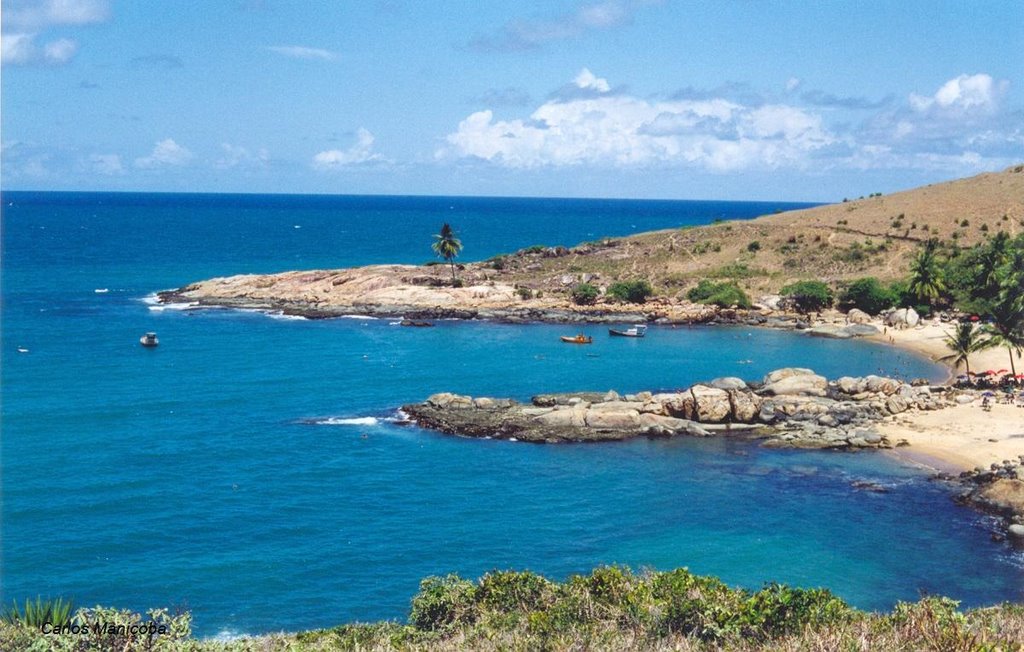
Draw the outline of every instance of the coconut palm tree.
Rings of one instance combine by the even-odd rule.
[[[1000,270],[1001,282],[1001,289],[997,298],[990,305],[989,316],[991,320],[982,327],[983,332],[987,334],[992,346],[1006,346],[1010,357],[1011,373],[1016,377],[1016,370],[1014,362],[1014,352],[1019,358],[1024,348],[1024,272],[1017,266],[1024,265],[1024,252],[1016,252]]]
[[[453,230],[448,223],[444,223],[439,234],[434,235],[435,241],[431,247],[437,255],[447,261],[451,266],[453,285],[456,281],[454,259],[460,252],[462,248],[460,240],[456,238]]]
[[[934,238],[926,243],[924,248],[918,253],[910,267],[911,276],[909,286],[909,290],[917,299],[930,305],[939,298],[946,288],[943,282],[937,256],[937,242]]]
[[[954,352],[949,355],[939,358],[939,362],[953,362],[954,368],[964,363],[968,376],[970,373],[969,358],[970,354],[989,347],[988,340],[983,338],[983,333],[976,329],[973,323],[967,322],[960,322],[952,333],[947,333],[946,346]]]

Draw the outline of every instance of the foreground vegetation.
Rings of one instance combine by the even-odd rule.
[[[688,650],[920,650],[967,651],[1024,650],[1024,604],[961,612],[953,600],[931,597],[912,603],[900,603],[888,614],[869,614],[852,608],[825,589],[797,589],[773,583],[756,592],[730,588],[716,578],[693,575],[685,569],[637,574],[621,567],[603,567],[560,583],[529,572],[493,572],[474,582],[452,575],[425,579],[413,601],[408,625],[391,622],[344,625],[331,629],[291,634],[275,634],[227,642],[192,639],[189,614],[173,616],[164,611],[152,611],[146,616],[106,609],[78,610],[68,623],[115,623],[114,627],[84,634],[43,634],[29,615],[8,611],[0,628],[0,649],[7,650],[405,650],[574,650],[597,649]],[[163,625],[166,635],[147,634],[146,623]]]

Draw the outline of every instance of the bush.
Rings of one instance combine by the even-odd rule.
[[[588,283],[582,283],[573,288],[570,294],[572,301],[578,305],[593,305],[596,301],[599,294],[599,289],[593,285]]]
[[[818,281],[801,281],[782,287],[781,295],[792,297],[798,310],[805,312],[818,311],[832,305],[833,298],[831,289],[825,283]]]
[[[733,282],[714,283],[704,278],[698,285],[687,292],[687,299],[695,303],[701,303],[715,305],[724,308],[735,306],[741,308],[750,308],[752,304],[749,298],[743,290]]]
[[[533,290],[529,288],[525,287],[520,287],[516,289],[517,295],[523,300],[527,300],[533,298],[534,294]]]
[[[54,625],[61,625],[69,621],[74,610],[73,603],[62,598],[53,599],[49,598],[45,600],[37,596],[34,602],[26,599],[23,612],[19,607],[16,601],[0,615],[0,621],[10,624],[20,623],[33,628],[40,628],[45,622]]]
[[[421,581],[419,593],[413,598],[410,621],[417,629],[431,631],[442,631],[473,623],[477,617],[475,605],[476,588],[472,582],[453,574],[442,577],[429,577]]]
[[[890,289],[885,287],[875,277],[866,277],[854,281],[842,294],[839,299],[841,308],[848,311],[853,308],[859,309],[871,315],[875,315],[896,304],[896,296]]]
[[[761,248],[760,242],[755,240],[751,242],[747,245],[747,250],[750,252],[758,252]]]
[[[647,298],[653,294],[653,290],[649,282],[645,280],[635,280],[615,283],[607,289],[607,295],[621,302],[638,303],[643,303]]]

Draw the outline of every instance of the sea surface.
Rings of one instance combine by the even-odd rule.
[[[682,566],[754,589],[770,580],[829,587],[856,606],[879,610],[930,593],[946,594],[972,606],[1024,598],[1024,559],[1004,544],[991,541],[991,521],[952,502],[946,490],[885,454],[779,451],[718,439],[639,440],[597,445],[542,445],[446,437],[395,423],[398,407],[440,391],[518,397],[549,391],[671,389],[725,374],[754,379],[779,366],[806,366],[831,377],[875,373],[941,379],[943,370],[921,359],[877,345],[747,328],[652,328],[645,340],[611,340],[599,326],[582,329],[596,340],[591,347],[562,346],[560,326],[441,322],[431,329],[404,329],[385,319],[312,321],[250,312],[154,306],[152,293],[212,276],[431,259],[432,234],[447,220],[463,239],[465,260],[478,260],[534,244],[554,245],[759,215],[800,205],[780,203],[461,198],[135,194],[4,192],[2,198],[2,554],[0,601],[61,594],[81,605],[188,608],[200,637],[331,626],[353,620],[404,619],[421,577],[454,572],[473,578],[493,569],[530,569],[558,579],[611,562],[660,569]],[[137,339],[145,331],[157,331],[161,347],[143,350]],[[856,490],[857,479],[884,484],[887,494]]]

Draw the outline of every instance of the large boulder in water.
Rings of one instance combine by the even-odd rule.
[[[715,389],[730,390],[743,390],[747,389],[747,384],[743,379],[736,377],[723,377],[714,379],[707,384]]]
[[[769,395],[792,395],[825,396],[827,392],[827,378],[816,374],[812,370],[803,368],[784,368],[772,372],[765,376],[762,393]]]
[[[757,421],[762,405],[763,399],[752,392],[748,391],[731,391],[730,395],[732,416],[735,421],[743,423],[751,423]]]
[[[731,405],[728,391],[702,385],[695,385],[689,389],[694,398],[695,412],[695,420],[704,423],[719,423],[727,420],[731,413]]]

